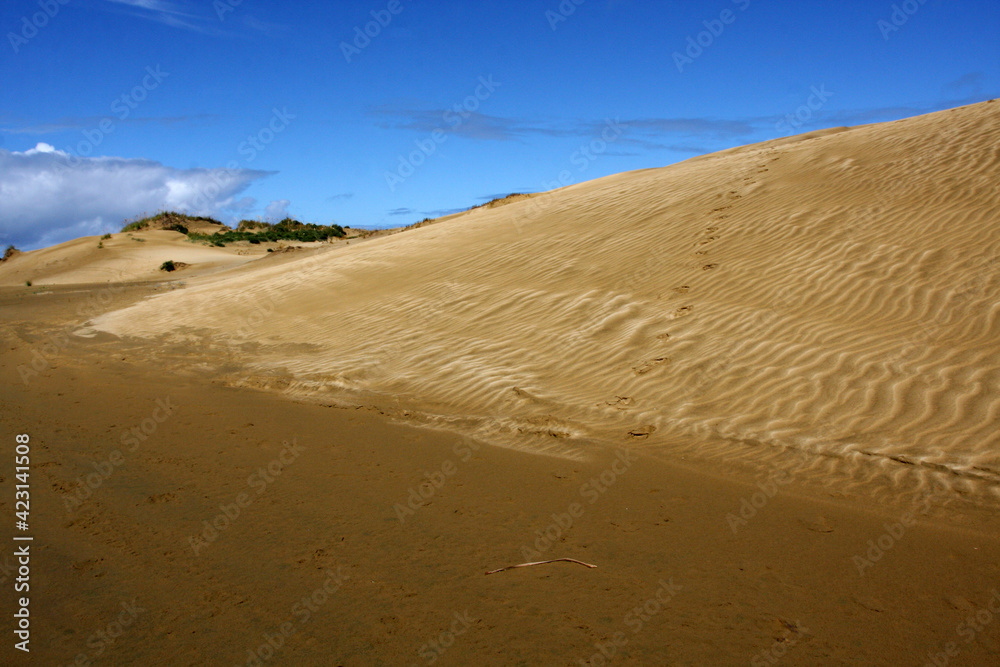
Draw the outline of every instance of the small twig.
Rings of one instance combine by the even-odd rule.
[[[512,569],[546,564],[564,561],[565,562],[577,563],[588,568],[596,568],[597,566],[574,559],[570,558],[560,558],[556,559],[536,562],[529,562],[505,567],[489,571],[484,574],[488,575]]]

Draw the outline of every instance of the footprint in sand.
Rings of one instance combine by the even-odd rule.
[[[698,246],[704,246],[709,244],[713,242],[719,238],[716,236],[709,236],[709,237],[702,241],[698,243]]]
[[[668,357],[661,357],[651,360],[644,360],[632,368],[635,375],[642,375],[649,372],[655,367],[662,364],[670,363],[671,359]]]
[[[627,409],[628,407],[632,405],[634,401],[631,397],[623,396],[615,396],[615,401],[607,401],[607,405],[623,410]]]
[[[672,291],[678,294],[682,294],[686,293],[690,291],[690,287],[685,285],[686,286],[675,287]]]
[[[834,531],[834,528],[826,517],[822,516],[818,516],[811,519],[799,519],[799,523],[808,530],[821,533],[830,533]]]
[[[712,226],[714,227],[708,227],[705,231],[705,233],[709,234],[713,234],[718,231],[718,227]]]
[[[715,269],[718,265],[716,264],[707,264],[702,267],[703,271],[707,271]]]
[[[678,318],[686,316],[690,314],[693,310],[694,306],[683,306],[674,311],[673,318]]]
[[[628,436],[632,438],[643,439],[648,438],[649,435],[656,431],[656,427],[653,425],[644,425],[628,432]]]
[[[671,337],[669,333],[662,333],[655,337],[659,340],[667,340]]]
[[[885,611],[886,606],[883,601],[877,598],[864,596],[854,596],[853,601],[860,606],[866,609],[878,613]]]

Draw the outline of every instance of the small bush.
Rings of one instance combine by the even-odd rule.
[[[32,281],[28,280],[27,280],[25,284],[27,287],[31,287],[32,285]]]
[[[141,220],[135,222],[129,223],[123,226],[121,231],[124,232],[138,231],[144,229],[149,226],[149,220]]]
[[[99,241],[99,243],[97,247],[98,249],[102,249],[104,248],[103,243],[103,241]]]
[[[101,238],[101,240],[107,240],[112,238],[112,235],[109,233],[105,233]]]
[[[176,270],[175,263],[171,260],[167,260],[159,267],[161,271],[172,272]]]
[[[188,233],[188,224],[192,222],[205,222],[215,225],[222,226],[221,222],[209,217],[189,215],[173,211],[162,211],[149,217],[145,215],[131,222],[126,222],[121,231],[123,232],[144,230],[155,224],[166,230],[178,231],[184,234]]]

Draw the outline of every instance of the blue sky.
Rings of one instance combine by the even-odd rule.
[[[118,230],[124,218],[171,207],[231,220],[290,215],[304,221],[369,227],[396,226],[458,210],[513,192],[540,191],[628,170],[664,166],[702,153],[826,127],[890,120],[994,98],[1000,88],[1000,4],[992,0],[940,0],[807,2],[744,0],[679,2],[618,0],[444,1],[392,0],[281,3],[258,0],[6,0],[0,15],[0,100],[0,242],[30,249],[84,235]]]

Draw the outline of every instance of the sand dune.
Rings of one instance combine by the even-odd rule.
[[[145,230],[140,232],[112,234],[110,240],[95,236],[81,238],[54,246],[20,254],[0,265],[0,286],[24,285],[27,280],[36,285],[53,285],[160,280],[169,276],[158,268],[167,260],[189,264],[182,272],[169,275],[175,278],[187,278],[242,264],[259,257],[267,251],[213,247],[189,242],[184,235],[177,232],[160,230]]]
[[[927,489],[933,482],[986,499],[1000,499],[1000,192],[1000,103],[984,103],[891,123],[830,131],[739,148],[663,168],[616,175],[497,207],[478,209],[447,221],[279,265],[266,264],[159,296],[101,317],[89,329],[162,342],[199,340],[197,363],[227,364],[230,384],[280,390],[295,398],[374,406],[398,418],[464,431],[496,444],[569,457],[586,457],[589,439],[622,443],[669,457],[715,457],[747,465],[767,462],[833,485],[865,484],[884,491]],[[86,273],[88,279],[106,272],[128,273],[101,261]],[[80,274],[53,270],[50,281],[80,279]]]

